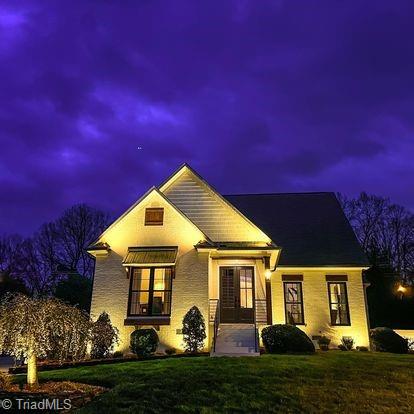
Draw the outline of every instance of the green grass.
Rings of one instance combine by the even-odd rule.
[[[98,397],[79,411],[85,413],[187,412],[215,413],[220,412],[316,412],[351,413],[414,412],[414,355],[399,355],[372,353],[330,351],[313,355],[264,355],[258,358],[210,358],[206,357],[158,360],[142,362],[133,362],[44,372],[40,374],[41,380],[68,380],[110,387],[110,391]]]

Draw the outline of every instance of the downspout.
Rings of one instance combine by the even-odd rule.
[[[273,322],[272,317],[273,310],[272,303],[271,276],[276,269],[280,256],[282,249],[279,249],[277,259],[276,257],[275,263],[273,269],[270,269],[270,257],[265,258],[264,262],[265,262],[265,279],[266,299],[267,324],[271,326]]]

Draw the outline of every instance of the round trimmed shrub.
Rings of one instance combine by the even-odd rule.
[[[155,352],[157,348],[159,341],[158,335],[154,329],[138,329],[131,333],[130,340],[130,348],[133,353],[139,356],[148,356]]]
[[[378,327],[371,330],[370,333],[373,349],[374,351],[383,352],[397,353],[401,354],[408,353],[408,341],[404,338],[391,329],[384,327]]]
[[[261,335],[266,352],[271,353],[285,353],[289,352],[296,353],[311,353],[315,352],[315,346],[306,334],[294,325],[286,325],[278,324],[276,325],[269,326],[263,329]]]

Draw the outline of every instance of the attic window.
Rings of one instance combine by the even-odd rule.
[[[145,213],[145,225],[163,225],[164,208],[146,208]]]

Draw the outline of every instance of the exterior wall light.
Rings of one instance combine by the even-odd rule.
[[[397,289],[398,294],[399,292],[400,298],[402,300],[404,295],[407,291],[407,288],[401,284],[400,283]]]
[[[268,280],[270,280],[272,272],[271,274],[271,272],[268,268],[265,272],[265,278]]]
[[[402,294],[406,293],[407,289],[407,288],[400,284],[397,289],[398,292]]]

